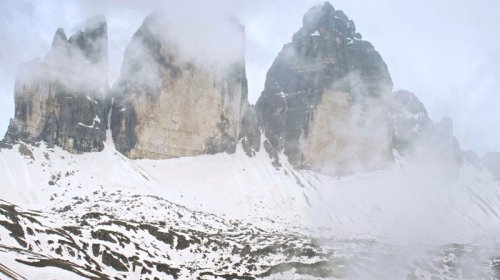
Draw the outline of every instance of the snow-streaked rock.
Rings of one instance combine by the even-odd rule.
[[[302,27],[294,34],[291,42],[284,45],[267,74],[265,88],[256,105],[258,116],[270,145],[267,150],[273,149],[284,153],[295,167],[316,170],[333,174],[348,174],[379,169],[392,162],[391,151],[391,140],[386,119],[388,108],[388,97],[392,90],[392,81],[386,65],[379,54],[369,42],[361,40],[361,35],[357,32],[353,21],[347,18],[342,11],[334,9],[329,2],[322,5],[313,7],[305,14]]]

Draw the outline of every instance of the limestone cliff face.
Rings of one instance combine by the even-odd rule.
[[[244,65],[244,49],[238,50],[240,54],[239,59],[226,65],[220,65],[216,63],[206,63],[183,56],[175,37],[169,36],[169,26],[163,26],[162,15],[152,14],[146,18],[143,24],[134,35],[126,51],[120,77],[113,90],[114,101],[111,126],[116,147],[119,151],[132,158],[143,158],[158,159],[224,152],[234,152],[239,139],[245,137],[241,131],[255,131],[250,128],[242,129],[242,120],[250,108],[247,99],[247,84]],[[243,28],[239,26],[241,33],[239,37],[226,40],[244,40]],[[246,122],[246,127],[251,127],[251,123]]]
[[[20,140],[28,142],[44,141],[50,145],[57,145],[68,151],[76,153],[98,151],[102,150],[105,137],[107,108],[105,98],[107,87],[107,26],[103,17],[99,16],[90,19],[82,25],[82,29],[68,39],[62,29],[57,30],[53,41],[52,48],[43,61],[38,59],[20,66],[16,77],[15,90],[15,115],[11,122],[5,137],[6,141],[15,141]]]
[[[352,21],[348,19],[342,11],[335,10],[328,2],[323,5],[311,8],[304,16],[302,28],[294,34],[292,42],[285,45],[274,62],[267,74],[265,88],[256,105],[258,116],[267,137],[266,149],[272,153],[283,151],[293,165],[299,168],[313,169],[329,173],[340,174],[379,169],[392,160],[391,151],[391,139],[387,124],[388,98],[392,90],[392,81],[386,65],[378,53],[370,43],[362,40]]]

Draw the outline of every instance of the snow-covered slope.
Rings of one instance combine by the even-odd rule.
[[[383,279],[381,271],[367,270],[364,266],[380,265],[381,258],[390,263],[394,254],[404,256],[399,273],[406,276],[412,273],[435,276],[438,270],[429,269],[429,263],[418,263],[427,258],[439,263],[449,261],[442,250],[452,251],[456,265],[470,258],[476,260],[478,275],[489,276],[495,264],[500,219],[499,184],[490,173],[468,164],[450,165],[435,159],[424,163],[417,158],[396,158],[396,163],[385,170],[346,177],[336,177],[309,171],[294,170],[282,157],[283,167],[275,168],[266,152],[261,151],[253,158],[247,157],[239,147],[235,154],[221,154],[163,160],[132,160],[124,157],[108,142],[103,152],[74,155],[57,148],[37,147],[22,144],[0,150],[3,207],[15,215],[3,211],[4,221],[0,227],[1,263],[17,273],[24,271],[25,264],[34,265],[41,260],[66,260],[64,269],[99,278],[99,273],[129,277],[135,276],[131,258],[141,263],[142,267],[151,270],[146,263],[155,261],[176,269],[178,278],[189,279],[195,272],[209,280],[214,274],[262,277],[283,271],[283,278],[296,274],[323,277],[347,276],[357,280],[362,275]],[[210,236],[214,241],[189,245],[187,251],[174,249],[177,243],[166,244],[154,236],[159,232],[169,232],[184,236],[186,240],[203,240],[202,236]],[[108,255],[118,252],[126,257],[120,270],[106,262],[103,251]],[[20,224],[25,235],[17,240],[11,228],[4,223]],[[255,254],[254,258],[242,258],[233,245],[242,250],[246,247]],[[92,261],[73,256],[68,247],[89,255]],[[92,257],[91,243],[104,248]],[[262,248],[276,244],[269,254],[261,255]],[[216,248],[209,242],[229,242]],[[292,242],[298,251],[286,251]],[[162,278],[160,269],[150,274]],[[96,232],[109,232],[96,239]],[[119,247],[123,239],[131,242]],[[47,233],[54,230],[56,235],[48,237]],[[62,267],[49,261],[48,266]],[[480,258],[474,258],[469,254],[480,254]],[[161,246],[173,247],[169,251]],[[34,234],[30,236],[28,226]]]
[[[301,236],[265,230],[236,221],[225,220],[212,215],[187,209],[156,197],[123,196],[119,193],[114,193],[100,199],[93,196],[91,205],[82,200],[76,200],[67,207],[48,214],[23,210],[15,206],[4,202],[0,204],[2,245],[0,251],[13,253],[18,264],[12,266],[20,273],[24,271],[22,265],[41,267],[54,267],[70,271],[78,275],[94,279],[113,278],[172,278],[191,279],[203,276],[232,276],[240,278],[269,275],[283,265],[307,267],[311,267],[328,275],[329,268],[326,264],[331,256],[327,249],[314,244],[312,240]],[[154,207],[157,218],[145,219],[141,214],[149,216],[141,211],[152,211]],[[134,213],[139,216],[132,218],[123,212]]]
[[[385,170],[345,177],[336,177],[314,172],[293,169],[284,159],[282,168],[274,167],[266,152],[261,150],[254,158],[246,157],[240,148],[235,154],[220,154],[162,160],[131,160],[116,152],[108,142],[104,152],[76,155],[65,152],[57,147],[48,149],[42,144],[38,147],[22,145],[0,150],[2,186],[2,199],[21,206],[45,211],[64,206],[74,198],[89,196],[96,192],[112,193],[119,191],[128,195],[154,195],[199,211],[207,212],[233,219],[247,219],[252,222],[288,228],[305,229],[331,228],[336,236],[369,238],[391,237],[397,233],[399,225],[404,225],[405,230],[415,227],[410,232],[401,232],[401,236],[426,237],[433,239],[439,236],[446,240],[453,238],[458,242],[495,231],[500,215],[499,184],[488,171],[479,169],[465,162],[461,165],[451,165],[435,160],[425,163],[415,159],[398,157],[395,164]],[[425,232],[418,232],[418,226],[423,221],[426,225]],[[451,233],[449,229],[470,229],[465,232]],[[20,154],[19,149],[28,150],[30,154]],[[272,217],[277,224],[266,222]]]

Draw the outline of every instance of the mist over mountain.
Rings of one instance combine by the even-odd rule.
[[[345,13],[328,2],[307,9],[300,27],[282,48],[267,72],[264,89],[255,105],[249,102],[245,55],[245,27],[225,9],[195,10],[190,18],[182,17],[179,11],[192,11],[181,5],[174,11],[160,9],[147,15],[127,45],[118,79],[109,81],[109,54],[116,51],[108,45],[109,28],[103,15],[89,18],[69,37],[63,29],[57,29],[50,49],[44,57],[21,65],[15,80],[15,113],[0,146],[0,186],[0,275],[9,279],[282,279],[495,279],[500,277],[498,232],[500,228],[500,156],[493,152],[482,157],[462,149],[450,118],[433,121],[417,94],[406,90],[393,91],[393,79],[383,58]]]
[[[391,161],[390,139],[387,122],[388,99],[392,89],[392,82],[385,63],[369,42],[363,41],[354,24],[342,11],[336,11],[328,2],[323,5],[312,8],[305,14],[302,28],[294,34],[292,42],[284,46],[268,72],[264,91],[255,106],[269,143],[279,152],[283,150],[289,161],[297,167],[336,173],[371,170],[380,168]]]
[[[20,140],[30,142],[44,141],[51,145],[58,145],[69,151],[79,152],[102,151],[105,138],[107,113],[106,97],[108,88],[107,71],[107,27],[104,17],[98,16],[88,20],[79,32],[67,39],[64,30],[58,29],[55,33],[51,49],[43,60],[37,59],[20,66],[16,79],[15,90],[15,115],[11,122],[5,137],[7,141],[15,141]]]
[[[218,59],[219,54],[213,54],[213,42],[206,42],[198,37],[197,33],[179,35],[183,38],[194,37],[177,42],[176,23],[167,22],[168,16],[156,13],[148,16],[133,38],[126,51],[121,74],[113,89],[114,102],[111,128],[119,151],[133,158],[166,158],[223,152],[234,152],[240,136],[243,115],[249,106],[244,59],[244,28],[233,19],[227,18],[225,22],[216,23],[215,31],[224,28],[226,50],[218,50],[226,54],[226,60]],[[208,46],[207,54],[192,51],[185,46]]]

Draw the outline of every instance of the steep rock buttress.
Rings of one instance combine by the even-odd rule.
[[[235,36],[228,36],[224,44],[236,46],[233,50],[235,58],[231,61],[222,63],[218,61],[204,61],[187,56],[184,52],[188,46],[179,43],[182,39],[191,36],[201,36],[197,34],[173,34],[175,29],[161,13],[153,13],[145,19],[142,25],[134,35],[126,51],[120,77],[113,88],[114,103],[112,121],[113,139],[118,150],[131,158],[145,158],[158,159],[224,152],[234,153],[239,139],[243,139],[245,149],[249,155],[258,147],[259,141],[255,135],[260,135],[257,127],[252,120],[252,109],[247,100],[247,84],[244,60],[244,28],[235,22],[229,23]],[[206,48],[201,43],[198,48]]]
[[[391,139],[387,123],[388,99],[392,89],[392,81],[386,65],[379,54],[369,42],[363,41],[354,24],[342,11],[334,9],[327,1],[324,5],[311,8],[304,16],[302,28],[293,35],[292,42],[285,45],[268,71],[264,90],[256,105],[258,116],[268,141],[265,146],[268,151],[275,155],[282,151],[296,168],[311,169],[329,173],[342,174],[381,168],[391,161]]]
[[[15,115],[10,124],[5,137],[5,142],[21,141],[30,142],[44,141],[50,145],[57,145],[68,151],[75,153],[99,151],[103,149],[103,143],[105,139],[107,102],[105,96],[108,88],[107,73],[108,62],[107,43],[107,25],[103,16],[96,16],[86,21],[78,32],[67,39],[63,29],[58,29],[54,37],[51,49],[43,61],[39,59],[21,65],[16,76],[15,89]]]

